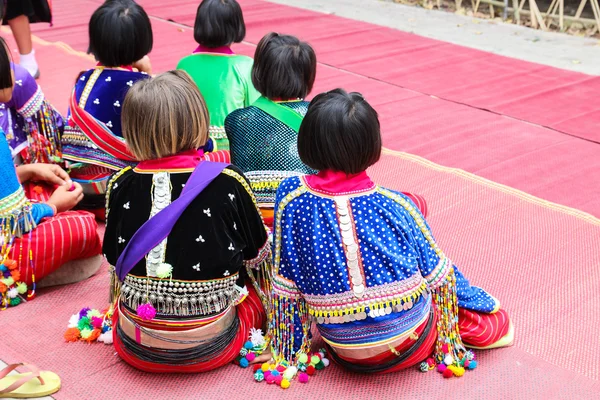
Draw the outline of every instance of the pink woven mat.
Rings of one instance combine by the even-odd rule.
[[[62,337],[70,315],[83,307],[103,307],[107,301],[109,279],[106,270],[90,279],[73,285],[40,291],[37,300],[0,313],[2,336],[0,353],[4,362],[27,361],[57,372],[63,380],[63,388],[55,397],[59,399],[100,399],[105,397],[136,399],[156,398],[193,399],[329,398],[350,399],[366,397],[378,399],[439,397],[488,399],[575,398],[598,398],[599,390],[600,360],[594,350],[600,348],[600,337],[597,333],[597,317],[600,307],[597,297],[600,283],[600,249],[596,242],[600,234],[600,221],[577,211],[562,208],[480,179],[460,171],[451,171],[412,156],[401,154],[386,154],[370,173],[379,184],[396,189],[421,193],[427,198],[430,209],[430,223],[440,245],[474,283],[487,289],[501,300],[516,325],[516,339],[514,347],[477,353],[481,367],[459,379],[444,380],[435,372],[424,374],[412,369],[390,375],[366,376],[348,373],[333,365],[312,379],[306,386],[296,382],[287,391],[268,385],[254,383],[250,372],[233,365],[205,374],[187,376],[146,374],[133,369],[119,360],[111,346],[101,344],[65,343]]]

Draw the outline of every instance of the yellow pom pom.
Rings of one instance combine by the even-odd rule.
[[[281,388],[285,389],[289,388],[290,384],[290,381],[286,379],[282,379],[281,384]]]
[[[270,368],[270,364],[267,362],[266,362],[261,365],[261,370],[264,372],[268,371]]]
[[[455,376],[460,377],[464,375],[465,371],[466,370],[462,367],[453,365],[451,365],[447,367]]]

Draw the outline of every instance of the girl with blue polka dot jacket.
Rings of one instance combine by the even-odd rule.
[[[316,326],[334,360],[346,368],[360,372],[392,372],[429,360],[421,369],[448,369],[460,376],[472,361],[472,353],[465,348],[491,348],[511,345],[513,338],[513,328],[509,318],[496,299],[482,289],[472,285],[436,244],[429,226],[420,211],[407,195],[373,184],[365,170],[379,160],[381,149],[380,127],[376,111],[358,94],[337,89],[317,96],[311,103],[299,132],[298,149],[301,161],[320,172],[315,175],[288,178],[279,187],[275,205],[273,281],[269,329],[272,357],[279,363],[304,366],[297,361],[310,351],[312,321]]]

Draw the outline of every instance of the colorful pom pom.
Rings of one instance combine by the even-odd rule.
[[[17,268],[18,266],[17,262],[16,261],[11,259],[6,259],[3,264],[5,265],[8,270],[13,270]]]
[[[447,368],[447,366],[443,363],[441,363],[437,365],[437,370],[439,373],[443,373]]]
[[[91,324],[94,328],[99,329],[101,329],[103,324],[103,318],[95,316],[92,316],[91,319]]]
[[[80,330],[81,339],[86,340],[92,336],[93,332],[93,330],[89,328],[85,328]]]
[[[80,319],[84,317],[87,317],[87,312],[90,311],[90,308],[86,307],[82,309],[81,309],[79,313],[79,317]]]
[[[7,296],[12,299],[16,298],[18,295],[18,290],[14,287],[10,289],[9,289],[7,293]]]
[[[325,366],[322,360],[318,360],[320,361],[315,365],[315,369],[317,370],[321,370],[325,368]]]
[[[10,298],[10,306],[14,306],[12,307],[19,305],[21,302],[22,301],[20,297]]]
[[[442,352],[445,354],[449,353],[449,347],[448,343],[444,343],[442,346]]]
[[[419,367],[419,368],[421,372],[427,372],[429,371],[429,367],[427,363],[428,362],[422,361]]]
[[[156,269],[156,274],[158,277],[162,279],[170,277],[172,274],[173,267],[170,264],[166,263],[161,263]]]
[[[476,368],[478,364],[477,361],[473,360],[471,360],[468,367],[471,371],[472,370]]]
[[[465,368],[469,368],[470,364],[471,361],[469,359],[465,358],[463,362],[464,369]]]
[[[307,383],[308,381],[308,374],[301,372],[298,376],[298,381],[301,383]]]
[[[426,362],[430,368],[436,367],[435,366],[436,364],[434,359],[430,357],[430,358],[427,359]]]
[[[330,364],[330,360],[326,358],[324,358],[320,361],[325,365],[323,366],[328,367]]]
[[[298,362],[301,363],[306,364],[308,362],[308,358],[307,354],[303,353],[298,356]]]
[[[77,327],[73,327],[67,329],[64,334],[64,339],[68,342],[73,342],[78,341],[80,337],[80,334],[79,329],[75,328]]]
[[[82,335],[82,339],[87,342],[91,342],[97,340],[101,334],[101,330],[99,329],[92,329],[89,335],[85,335],[88,337],[83,337],[83,332]]]
[[[275,377],[272,375],[270,374],[265,376],[265,380],[267,383],[268,384],[273,384],[275,381]]]
[[[261,369],[261,365],[259,364],[253,364],[252,368],[254,372],[255,372]],[[261,371],[262,373],[262,370]]]
[[[17,284],[17,290],[19,294],[23,295],[27,293],[27,285],[23,282],[21,282]]]
[[[11,276],[15,282],[18,282],[20,280],[21,276],[19,271],[18,270],[14,270],[10,272]]]
[[[250,352],[244,357],[250,362],[251,362],[256,358],[256,354],[252,352]]]
[[[290,387],[290,381],[286,379],[282,379],[280,383],[281,388],[286,389]]]
[[[254,347],[252,342],[251,341],[247,341],[246,343],[245,341],[244,348],[247,348],[245,349],[250,350]]]
[[[268,371],[270,368],[270,366],[268,362],[266,362],[261,365],[261,370],[264,372]]]
[[[310,360],[310,364],[315,365],[320,362],[320,360],[319,356],[315,355],[314,355],[312,356],[311,356]]]
[[[280,375],[278,375],[273,378],[275,378],[274,383],[278,385],[281,385],[282,380],[283,382],[283,377]]]
[[[264,374],[261,370],[257,370],[254,374],[254,377],[255,381],[260,382],[264,380],[265,378]]]
[[[77,326],[80,331],[81,331],[85,329],[89,329],[91,332],[91,327],[89,318],[85,317],[81,317],[83,318],[80,318],[78,323]]]
[[[246,348],[242,348],[239,353],[239,354],[241,357],[245,357],[248,353],[248,350]]]
[[[448,379],[449,378],[453,377],[453,372],[449,369],[445,369],[447,370],[444,370],[442,374],[444,378]]]
[[[279,376],[280,374],[280,372],[279,371],[275,369],[276,370],[271,370],[271,375],[275,377]]]
[[[109,345],[113,343],[113,337],[112,330],[107,330],[100,335],[97,340],[100,342],[102,342],[107,345]]]
[[[306,370],[306,373],[310,376],[312,376],[315,372],[315,367],[313,365],[309,365]]]
[[[245,358],[241,358],[239,361],[239,365],[243,368],[247,368],[249,365],[249,361]]]
[[[447,354],[444,359],[444,363],[447,365],[451,365],[455,362],[454,361],[453,357],[449,354]]]
[[[281,373],[285,371],[286,368],[282,365],[278,365],[276,368],[277,371]]]
[[[152,320],[155,317],[156,313],[156,309],[149,303],[148,303],[138,306],[136,312],[139,317],[143,320],[148,321]]]

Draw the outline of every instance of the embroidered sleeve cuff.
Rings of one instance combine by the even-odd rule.
[[[452,269],[452,262],[446,257],[441,257],[437,265],[430,274],[428,274],[425,278],[429,287],[433,289],[437,288],[443,283],[445,279]]]
[[[251,268],[258,268],[259,265],[271,257],[271,247],[268,238],[263,246],[258,252],[257,256],[253,259],[244,261],[245,266]]]

